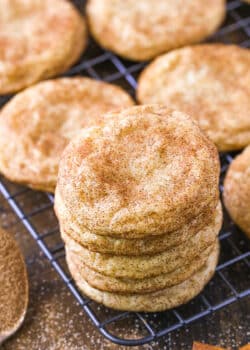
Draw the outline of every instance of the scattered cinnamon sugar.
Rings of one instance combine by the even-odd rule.
[[[206,344],[197,342],[195,342],[194,341],[192,350],[225,350],[227,349],[223,348],[216,346]]]

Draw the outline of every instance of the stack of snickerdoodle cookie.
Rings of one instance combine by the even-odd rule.
[[[66,244],[67,261],[71,272],[79,288],[89,297],[110,307],[123,310],[156,311],[167,309],[185,303],[199,293],[212,276],[216,267],[219,249],[217,236],[221,226],[222,216],[218,192],[219,163],[216,149],[199,128],[186,114],[157,105],[135,106],[119,112],[113,112],[106,116],[104,125],[85,129],[67,146],[61,161],[55,199],[55,208],[60,224],[62,236]]]

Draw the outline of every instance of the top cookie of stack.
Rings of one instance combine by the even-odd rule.
[[[214,146],[199,129],[198,125],[185,115],[179,112],[170,110],[164,107],[150,106],[142,106],[124,110],[118,113],[110,113],[110,122],[103,127],[83,130],[80,136],[74,139],[65,152],[61,164],[57,186],[65,205],[72,214],[72,219],[81,226],[101,235],[111,235],[130,238],[152,235],[156,235],[175,230],[179,228],[201,213],[203,209],[210,205],[215,209],[218,199],[218,184],[219,168],[218,155]]]
[[[211,277],[215,269],[218,255],[217,235],[220,229],[222,216],[218,193],[219,164],[217,151],[214,146],[201,131],[196,123],[180,112],[156,105],[149,105],[130,108],[107,114],[104,125],[83,130],[76,139],[71,142],[64,152],[60,166],[55,199],[55,208],[60,224],[61,233],[66,245],[67,261],[72,274],[78,285],[88,296],[110,307],[127,310],[148,311],[158,311],[184,303],[199,293]],[[157,296],[158,302],[152,302]]]

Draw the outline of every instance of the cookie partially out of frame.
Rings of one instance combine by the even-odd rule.
[[[225,0],[211,0],[204,5],[204,1],[198,0],[181,1],[179,0],[125,0],[88,0],[87,7],[87,15],[91,33],[100,45],[128,59],[141,61],[150,59],[160,54],[182,46],[199,42],[216,31],[224,19],[226,6],[225,5]]]
[[[56,184],[59,162],[62,152],[72,137],[76,135],[80,129],[101,123],[103,113],[112,110],[133,105],[133,101],[127,93],[117,86],[83,77],[63,78],[41,82],[19,93],[4,106],[0,113],[0,172],[13,181],[24,184],[36,189],[53,192]]]
[[[250,146],[248,146],[243,152],[234,159],[229,167],[224,183],[224,193],[223,191],[224,201],[225,205],[230,215],[235,222],[247,235],[250,239]]]
[[[71,3],[66,0],[0,0],[0,7],[0,94],[8,94],[18,91],[39,81],[62,73],[78,60],[86,45],[86,27],[85,20]]]
[[[83,278],[77,266],[69,259],[67,260],[70,271],[80,290],[90,298],[111,308],[119,310],[132,311],[138,311],[153,312],[166,310],[180,305],[186,303],[200,293],[206,284],[207,284],[214,274],[218,259],[219,251],[219,242],[213,251],[210,255],[205,265],[190,278],[179,284],[159,291],[140,295],[138,294],[123,294],[100,291],[99,289],[91,287]]]
[[[249,115],[250,105],[250,50],[233,45],[213,44],[207,44],[187,47],[173,51],[156,59],[143,71],[139,79],[137,98],[141,104],[154,103],[165,104],[169,107],[175,108],[188,114],[198,121],[200,126],[217,146],[220,152],[241,149],[250,143],[250,119]]]

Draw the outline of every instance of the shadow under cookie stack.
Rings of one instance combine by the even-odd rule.
[[[65,242],[67,262],[71,273],[79,288],[92,299],[114,309],[151,312],[165,310],[185,303],[197,295],[204,287],[214,273],[218,259],[219,245],[217,237],[221,227],[222,214],[218,191],[219,163],[217,150],[199,128],[196,123],[184,114],[158,105],[145,105],[111,113],[107,117],[104,125],[83,130],[69,145],[65,150],[61,161],[55,199],[55,208],[60,224],[61,235]]]

